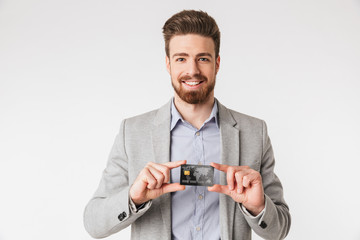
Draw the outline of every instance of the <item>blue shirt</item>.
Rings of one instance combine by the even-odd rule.
[[[181,239],[189,239],[198,240],[202,239],[211,240],[220,240],[219,207],[219,194],[214,192],[209,192],[205,186],[186,186],[185,190],[171,193],[172,207],[172,239],[176,240]],[[196,128],[182,118],[175,106],[173,99],[171,110],[171,161],[187,160],[187,164],[199,164],[210,165],[210,162],[220,163],[220,134],[218,122],[218,110],[217,103],[215,102],[210,116],[199,129]],[[180,182],[180,167],[171,170],[171,182]],[[219,172],[214,170],[214,183],[219,185]]]

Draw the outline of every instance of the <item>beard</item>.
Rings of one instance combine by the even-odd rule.
[[[177,79],[178,83],[179,83],[179,87],[176,87],[172,80],[172,85],[175,91],[180,98],[184,101],[190,104],[198,104],[205,103],[209,98],[211,93],[214,89],[216,80],[216,77],[214,80],[209,83],[207,77],[204,76],[200,74],[194,74],[192,77],[188,76],[184,76]],[[183,88],[182,81],[188,80],[190,79],[194,79],[205,82],[201,89],[195,90],[186,90]]]

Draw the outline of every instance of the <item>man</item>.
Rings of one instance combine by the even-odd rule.
[[[284,200],[281,183],[273,171],[274,167],[273,151],[264,121],[227,109],[214,98],[215,79],[220,65],[219,47],[220,43],[220,32],[214,19],[203,11],[184,11],[171,17],[163,26],[166,54],[166,65],[175,91],[173,99],[160,109],[135,117],[123,121],[113,147],[99,187],[85,209],[84,222],[87,230],[94,238],[101,238],[111,235],[132,224],[132,239],[251,239],[251,228],[264,239],[284,239],[290,229],[290,213]],[[215,168],[214,185],[210,187],[198,186],[185,186],[179,184],[180,166],[186,163],[193,164],[211,165]]]

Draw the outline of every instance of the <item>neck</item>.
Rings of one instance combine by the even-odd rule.
[[[190,104],[184,101],[175,93],[174,99],[174,103],[179,113],[181,114],[182,118],[191,124],[198,129],[202,126],[204,122],[208,119],[211,113],[214,103],[215,99],[213,93],[206,102],[197,104]]]

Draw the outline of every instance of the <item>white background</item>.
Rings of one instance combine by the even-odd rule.
[[[360,2],[353,0],[301,0],[215,1],[161,1],[69,0],[56,1],[40,0],[1,0],[0,6],[0,239],[62,240],[67,239],[82,240],[91,239],[84,229],[82,219],[83,209],[97,187],[111,147],[122,119],[160,107],[169,100],[173,92],[165,66],[165,55],[161,29],[165,21],[173,14],[183,9],[203,9],[216,19],[222,34],[220,71],[218,75],[215,95],[227,107],[266,120],[276,156],[276,171],[283,184],[285,197],[292,213],[292,229],[287,239],[360,239],[360,186],[359,168],[360,142]],[[129,228],[107,239],[130,239]]]

